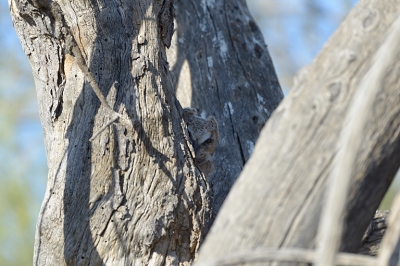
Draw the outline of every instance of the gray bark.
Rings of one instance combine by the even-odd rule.
[[[135,265],[187,264],[193,260],[206,230],[212,207],[215,216],[234,181],[252,152],[256,140],[262,127],[283,96],[270,58],[260,32],[249,14],[244,1],[220,1],[216,3],[200,1],[176,1],[177,17],[177,34],[168,55],[176,79],[171,79],[166,59],[165,46],[170,46],[173,12],[170,1],[71,1],[40,1],[10,0],[10,8],[15,28],[30,62],[34,75],[44,133],[49,170],[47,189],[37,224],[34,265]],[[193,165],[186,128],[181,116],[181,107],[174,94],[187,106],[196,107],[202,116],[215,115],[220,123],[220,143],[215,159],[215,172],[209,181],[214,192],[215,204],[211,206],[209,185]],[[120,119],[113,123],[115,116],[107,106],[129,120]],[[106,104],[96,91],[93,81],[99,84],[101,94],[106,96]],[[82,52],[83,61],[78,61],[75,46]],[[191,98],[184,95],[190,91]]]
[[[49,168],[48,186],[38,222],[34,257],[36,265],[94,265],[189,264],[196,255],[209,215],[210,202],[208,185],[193,165],[180,105],[175,98],[175,93],[183,105],[197,108],[203,116],[214,115],[220,123],[220,144],[215,156],[215,172],[209,181],[214,192],[213,215],[217,213],[229,190],[251,153],[260,130],[281,99],[282,95],[273,67],[259,31],[248,13],[244,1],[176,1],[176,38],[168,55],[175,78],[171,83],[164,47],[170,44],[172,13],[169,1],[55,1],[34,1],[12,0],[10,4],[15,27],[34,72]],[[313,247],[325,184],[335,153],[337,136],[343,126],[342,121],[359,81],[372,65],[371,56],[384,39],[385,33],[399,9],[398,1],[363,1],[356,7],[311,66],[299,75],[295,88],[264,129],[253,156],[227,202],[200,254],[200,262],[216,256],[260,247]],[[365,143],[355,167],[347,220],[347,231],[342,250],[355,251],[373,214],[399,165],[399,96],[397,74],[398,66],[393,66],[382,83],[382,92],[376,103],[363,137]],[[67,35],[74,37],[110,106],[119,113],[129,115],[133,128],[118,120],[90,142],[90,138],[111,120],[111,115],[99,101],[70,51]]]
[[[377,50],[386,40],[387,31],[396,17],[400,7],[400,1],[383,1],[369,0],[360,2],[350,13],[311,65],[304,69],[297,75],[296,84],[286,99],[281,103],[263,129],[253,154],[230,193],[203,245],[198,260],[200,264],[213,259],[262,247],[279,248],[287,247],[310,248],[315,246],[317,228],[321,210],[327,178],[331,170],[337,147],[337,141],[349,106],[352,102],[352,97],[359,86],[367,71],[374,66],[373,56]],[[362,139],[363,146],[358,152],[357,160],[354,166],[352,182],[347,210],[346,226],[341,251],[356,251],[361,243],[361,239],[379,204],[400,165],[400,97],[398,73],[399,63],[388,69],[381,83],[382,90],[374,102]],[[399,53],[395,55],[397,63],[400,58]]]
[[[34,76],[45,138],[45,143],[49,169],[46,192],[37,225],[34,260],[34,265],[154,265],[189,264],[194,258],[203,235],[202,230],[210,215],[208,185],[193,163],[189,148],[186,126],[181,115],[182,109],[174,96],[164,47],[169,45],[173,27],[173,10],[170,1],[37,1],[11,0],[10,8],[15,28],[31,65]],[[99,100],[82,71],[82,67],[71,50],[77,43],[90,70],[112,109],[128,118],[131,127],[120,119],[104,130],[91,143],[90,138],[111,120],[112,115]]]
[[[177,97],[184,107],[194,107],[205,117],[212,115],[216,117],[219,122],[219,142],[214,157],[215,170],[209,180],[214,196],[212,206],[214,219],[231,188],[251,154],[262,127],[280,102],[283,96],[267,47],[259,30],[249,12],[244,0],[203,1],[191,0],[176,0],[174,4],[176,9],[175,33],[172,40],[171,48],[167,50],[168,59],[173,73]]]
[[[364,255],[377,256],[380,249],[381,249],[381,245],[382,239],[387,229],[387,219],[390,211],[377,211],[375,214],[373,219],[369,225],[362,239],[362,243],[360,249],[356,252]]]

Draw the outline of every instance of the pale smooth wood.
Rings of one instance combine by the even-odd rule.
[[[374,63],[372,59],[375,53],[384,42],[390,28],[398,13],[400,6],[400,1],[388,1],[368,0],[359,2],[355,8],[351,11],[314,61],[297,75],[294,88],[278,107],[263,129],[252,156],[231,191],[201,249],[198,261],[203,262],[237,252],[243,252],[262,247],[274,248],[283,247],[309,248],[315,246],[317,227],[321,211],[326,183],[337,149],[338,134],[345,125],[343,123],[356,89]],[[360,247],[361,239],[379,204],[399,167],[400,159],[400,95],[398,73],[400,58],[396,55],[396,64],[386,70],[384,79],[381,84],[381,90],[375,100],[361,139],[362,147],[357,153],[357,160],[354,166],[347,210],[345,237],[342,242],[341,250],[355,251]]]
[[[228,256],[203,263],[197,264],[195,266],[225,266],[234,265],[253,264],[257,263],[264,264],[271,261],[284,262],[315,263],[318,253],[313,250],[295,249],[282,249],[278,250],[268,249],[258,249],[256,250],[241,254],[232,254]],[[377,263],[377,259],[370,256],[350,254],[348,253],[339,253],[335,256],[336,264],[334,265],[361,266],[375,266]]]
[[[389,69],[396,64],[396,54],[400,45],[400,19],[397,18],[389,30],[386,39],[373,58],[373,65],[359,85],[355,94],[345,121],[345,126],[341,132],[341,137],[338,143],[337,152],[329,180],[329,186],[328,193],[320,221],[318,233],[319,239],[318,251],[319,255],[315,266],[331,266],[335,265],[335,256],[338,251],[342,236],[347,198],[352,175],[352,171],[356,162],[357,153],[361,146],[361,142],[366,123],[371,115],[371,110],[373,110],[374,99],[376,99],[381,89],[381,85]]]

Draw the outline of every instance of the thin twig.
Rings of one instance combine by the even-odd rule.
[[[354,101],[350,108],[341,136],[338,147],[338,151],[330,178],[327,201],[324,207],[321,220],[319,226],[319,255],[317,259],[316,265],[321,266],[328,266],[335,265],[335,254],[338,250],[342,235],[345,208],[347,201],[347,196],[353,168],[355,164],[357,153],[361,145],[364,127],[368,118],[377,94],[381,88],[384,75],[396,59],[395,55],[398,49],[400,32],[400,21],[398,18],[393,24],[392,28],[388,31],[390,34],[385,42],[379,49],[374,58],[374,64],[360,84],[354,96]]]
[[[76,42],[71,35],[69,41],[69,45],[71,49],[73,55],[77,64],[83,73],[85,77],[91,86],[96,95],[100,101],[102,106],[107,110],[111,118],[105,125],[90,138],[90,141],[92,141],[103,131],[110,125],[118,119],[125,126],[130,130],[134,129],[133,128],[132,121],[129,117],[127,113],[125,112],[121,114],[113,110],[109,105],[106,99],[102,93],[94,77],[90,71],[83,56],[81,51]]]
[[[120,117],[118,116],[114,116],[113,118],[108,121],[105,125],[94,134],[93,135],[89,140],[92,141],[102,132],[110,125],[114,122]]]
[[[112,113],[116,114],[117,116],[121,116],[121,115],[114,111],[109,105],[106,99],[103,95],[94,77],[87,66],[87,65],[79,47],[77,45],[73,45],[72,50],[75,60],[77,64],[83,73],[89,83],[92,87],[93,90],[103,106],[109,111]]]

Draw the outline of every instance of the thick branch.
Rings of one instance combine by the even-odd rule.
[[[323,266],[335,265],[335,255],[338,251],[342,236],[347,198],[353,169],[356,162],[357,153],[360,149],[362,143],[361,138],[365,129],[366,122],[371,115],[370,113],[373,108],[374,100],[378,95],[381,88],[381,84],[388,70],[396,63],[394,59],[400,44],[400,20],[398,17],[389,30],[389,34],[386,40],[379,49],[374,58],[374,64],[360,84],[354,97],[354,101],[351,103],[347,117],[341,134],[341,138],[338,143],[338,152],[333,166],[334,168],[330,177],[328,194],[319,226],[320,245],[319,250],[320,254],[316,265]]]
[[[315,246],[316,234],[327,180],[337,151],[339,133],[346,125],[343,120],[349,109],[356,90],[375,63],[371,59],[378,49],[384,42],[391,25],[397,16],[400,5],[395,1],[387,1],[369,0],[360,2],[350,13],[311,65],[301,71],[297,77],[295,86],[275,111],[263,129],[252,156],[231,191],[210,232],[200,252],[199,262],[238,252],[243,252],[261,247],[276,248],[288,247],[309,248]],[[397,70],[400,66],[400,53],[396,53],[393,60],[396,64],[385,70],[384,79],[379,81],[381,89],[378,96],[374,99],[373,107],[360,140],[363,145],[357,152],[357,159],[352,172],[352,180],[347,211],[346,228],[341,250],[354,251],[358,249],[363,235],[379,204],[399,167],[400,157],[400,100],[398,87],[400,86]]]

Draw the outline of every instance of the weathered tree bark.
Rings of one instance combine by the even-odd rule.
[[[209,181],[215,194],[214,217],[241,169],[251,154],[259,131],[283,96],[266,48],[242,0],[210,1],[177,1],[177,29],[176,40],[169,54],[176,79],[171,82],[165,49],[170,43],[173,13],[170,0],[112,1],[62,1],[10,0],[11,12],[15,26],[34,73],[49,167],[48,185],[38,223],[34,257],[36,265],[135,265],[189,264],[195,257],[210,213],[208,184],[194,167],[180,105],[176,100],[175,93],[185,106],[197,107],[204,116],[212,114],[220,121],[220,144],[215,161],[216,172]],[[399,8],[399,1],[362,1],[350,15],[313,64],[300,74],[295,88],[264,129],[253,156],[223,210],[200,255],[200,262],[220,255],[259,247],[313,247],[325,183],[335,152],[337,136],[342,127],[342,119],[360,80],[373,63],[370,58],[383,39]],[[365,229],[399,165],[400,148],[399,127],[399,96],[396,64],[382,83],[382,94],[377,100],[363,138],[365,145],[361,151],[355,169],[346,233],[343,250],[356,250]],[[90,139],[112,119],[112,114],[98,100],[71,49],[77,44],[109,105],[120,114],[130,117],[130,125],[120,120],[108,127],[90,143]]]
[[[219,141],[217,150],[215,154],[215,171],[209,180],[214,196],[212,206],[214,218],[217,214],[224,200],[252,152],[256,141],[262,128],[283,97],[281,89],[270,57],[262,35],[251,16],[244,0],[203,1],[191,0],[176,0],[174,4],[176,9],[176,30],[172,40],[171,48],[167,50],[168,59],[174,76],[177,97],[184,107],[190,106],[196,108],[205,117],[209,115],[215,116],[219,122]]]
[[[299,73],[295,86],[288,96],[276,110],[262,131],[254,152],[228,197],[200,251],[199,259],[200,263],[222,256],[263,247],[279,248],[284,247],[310,248],[315,246],[316,232],[327,179],[331,169],[337,146],[337,137],[344,126],[343,121],[354,94],[361,80],[374,63],[371,59],[379,46],[385,41],[389,27],[396,17],[400,7],[400,1],[384,1],[369,0],[360,2],[350,13],[311,65]],[[355,251],[360,245],[362,237],[381,200],[399,167],[400,161],[400,97],[398,73],[399,63],[386,70],[386,76],[381,82],[382,90],[375,103],[362,138],[364,145],[358,152],[357,162],[354,166],[344,237],[341,250],[346,251]],[[398,53],[396,57],[398,63],[400,58]]]
[[[165,46],[169,46],[173,27],[173,11],[171,1],[154,0],[128,1],[44,1],[10,0],[10,8],[15,28],[31,65],[35,80],[41,119],[43,126],[49,170],[47,189],[37,225],[34,260],[34,265],[155,265],[188,264],[193,260],[203,236],[202,229],[210,215],[210,201],[208,185],[194,166],[187,139],[187,131],[181,115],[181,108],[175,97],[166,60]],[[98,99],[84,74],[75,54],[71,52],[76,44],[112,109],[130,119],[129,125],[120,120],[108,127],[90,142],[90,138],[110,121],[112,115]]]
[[[181,117],[181,107],[176,101],[172,87],[184,105],[199,108],[203,116],[213,114],[220,122],[220,142],[215,161],[215,174],[210,179],[215,199],[213,207],[215,216],[234,181],[252,152],[255,142],[262,127],[283,96],[271,61],[260,32],[249,14],[244,1],[222,1],[210,7],[211,3],[177,1],[177,34],[169,56],[173,61],[173,72],[177,78],[172,85],[167,65],[164,46],[170,46],[173,12],[170,1],[134,1],[130,3],[75,1],[30,1],[17,0],[9,2],[14,25],[33,70],[44,132],[49,169],[48,186],[38,222],[35,249],[35,265],[79,264],[87,265],[106,264],[170,264],[190,262],[194,258],[209,219],[210,202],[208,185],[196,171],[186,141],[186,129]],[[93,85],[73,51],[73,45],[79,46],[87,65],[108,101],[101,105],[92,90]],[[113,116],[107,105],[120,114],[131,117],[129,126],[121,121],[112,124]],[[191,99],[181,96],[190,91]],[[193,85],[186,87],[185,81]]]
[[[390,211],[379,211],[375,213],[375,214],[373,219],[369,225],[362,239],[361,246],[357,253],[365,255],[376,256],[381,248],[381,244],[382,240],[387,228],[387,219]]]

